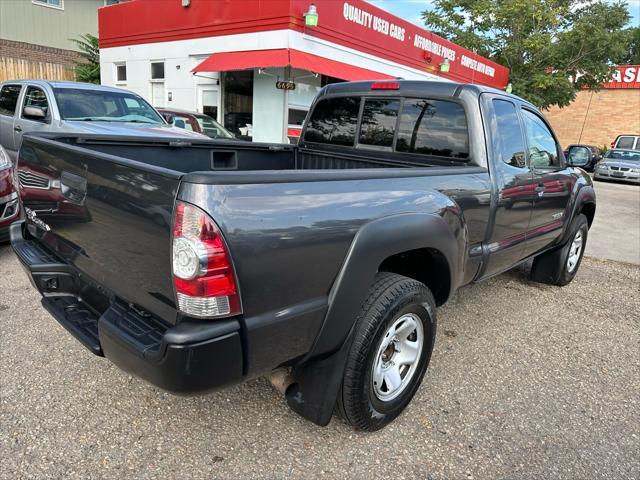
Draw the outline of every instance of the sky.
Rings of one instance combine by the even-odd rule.
[[[420,26],[425,27],[421,19],[421,12],[430,8],[430,0],[366,0],[369,2],[395,15]],[[630,25],[640,25],[640,0],[627,0],[632,18]]]

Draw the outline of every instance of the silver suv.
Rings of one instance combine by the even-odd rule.
[[[14,162],[24,134],[34,132],[102,134],[143,137],[187,137],[208,138],[200,134],[171,126],[164,119],[150,104],[137,94],[123,89],[84,83],[36,80],[6,81],[0,85],[0,142]]]

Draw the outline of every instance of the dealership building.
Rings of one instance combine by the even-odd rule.
[[[101,80],[103,84],[127,88],[147,98],[154,106],[202,112],[212,116],[236,133],[260,141],[279,142],[299,134],[300,127],[314,97],[323,85],[338,81],[371,80],[397,78],[428,80],[445,80],[488,85],[502,90],[508,85],[508,69],[361,0],[320,0],[313,3],[308,0],[219,0],[135,0],[99,9],[99,25]]]

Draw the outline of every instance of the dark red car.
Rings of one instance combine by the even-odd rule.
[[[5,150],[0,145],[0,244],[9,240],[9,225],[18,218],[19,208],[19,204],[14,167]]]

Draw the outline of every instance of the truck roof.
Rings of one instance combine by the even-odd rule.
[[[371,93],[373,83],[398,83],[400,87],[396,90],[387,90],[389,93],[394,92],[401,92],[403,96],[412,95],[420,96],[427,95],[434,95],[442,97],[454,97],[459,95],[460,91],[465,90],[473,92],[477,95],[484,93],[493,93],[516,99],[529,105],[537,109],[534,105],[519,97],[494,88],[476,84],[469,84],[456,82],[446,81],[410,80],[397,79],[393,80],[352,82],[335,83],[327,85],[319,95],[346,94],[350,93],[359,94]]]
[[[65,81],[42,80],[30,79],[23,79],[19,80],[7,80],[1,84],[30,84],[38,86],[48,86],[52,88],[73,88],[91,90],[96,90],[118,92],[124,92],[133,93],[126,89],[93,84],[92,83]]]

